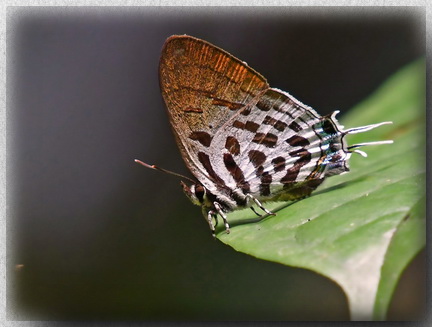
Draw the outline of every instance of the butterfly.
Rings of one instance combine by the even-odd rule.
[[[187,167],[195,178],[190,187],[182,181],[183,190],[192,203],[200,205],[214,237],[218,214],[222,218],[227,233],[231,232],[226,213],[249,207],[260,216],[254,208],[254,204],[268,215],[275,215],[263,206],[263,202],[297,200],[308,196],[328,177],[349,171],[348,161],[352,153],[367,155],[357,148],[367,145],[392,143],[392,141],[370,142],[348,146],[345,137],[349,134],[364,132],[391,122],[386,122],[344,130],[335,117],[338,111],[322,117],[315,110],[299,101],[287,92],[270,87],[265,78],[242,61],[223,50],[203,40],[185,35],[175,35],[168,38],[163,46],[159,67],[159,78],[161,92],[167,108],[170,122],[176,141]],[[162,168],[135,160],[144,166],[170,173]]]

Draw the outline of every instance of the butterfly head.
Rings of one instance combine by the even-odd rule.
[[[189,198],[192,203],[196,205],[201,206],[205,205],[208,201],[207,196],[207,191],[205,187],[201,184],[199,183],[193,184],[189,186],[182,181],[181,180],[181,185],[185,194]]]

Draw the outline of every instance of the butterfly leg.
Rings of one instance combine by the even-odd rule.
[[[223,211],[219,203],[217,202],[213,202],[214,206],[216,209],[218,214],[221,216],[225,226],[226,232],[228,235],[230,232],[230,227],[227,220],[227,217]]]
[[[270,215],[275,215],[275,213],[273,213],[264,207],[263,206],[260,201],[253,196],[249,194],[248,195],[247,193],[246,198],[253,200],[258,207],[266,213]],[[255,211],[254,209],[253,211]]]
[[[213,220],[214,218],[217,223],[217,219],[216,212],[212,210],[209,210],[207,214],[207,221],[211,230],[212,236],[215,237],[215,228],[216,224],[213,224]]]
[[[254,207],[250,207],[250,208],[257,216],[262,217],[262,215],[257,212]]]

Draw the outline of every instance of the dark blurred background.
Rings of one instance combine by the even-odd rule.
[[[337,110],[346,111],[366,97],[399,68],[425,54],[425,15],[422,9],[389,7],[366,8],[350,7],[211,8],[123,7],[93,8],[19,8],[9,7],[7,21],[8,232],[7,278],[9,319],[60,320],[342,320],[349,319],[347,301],[341,289],[331,281],[315,273],[259,260],[235,251],[212,238],[199,208],[192,205],[183,194],[176,178],[138,166],[133,160],[137,158],[183,174],[187,173],[171,132],[158,84],[158,61],[165,38],[173,34],[187,34],[204,39],[230,52],[264,75],[272,86],[287,91],[322,114]],[[423,252],[412,263],[402,277],[390,309],[389,319],[416,319],[425,309],[425,257]]]

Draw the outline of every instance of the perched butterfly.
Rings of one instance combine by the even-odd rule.
[[[252,205],[256,205],[267,214],[274,215],[261,204],[267,201],[296,200],[307,196],[321,184],[326,177],[349,171],[348,160],[353,152],[366,156],[364,152],[356,149],[364,145],[392,143],[392,141],[371,142],[347,146],[345,135],[367,131],[390,122],[386,122],[344,130],[335,117],[338,111],[326,116],[321,116],[310,107],[305,105],[286,92],[270,87],[265,78],[243,62],[221,49],[205,41],[185,35],[169,37],[163,48],[160,60],[159,73],[161,91],[166,104],[173,132],[185,163],[196,179],[190,187],[181,181],[184,192],[194,204],[200,205],[214,236],[218,214],[223,218],[227,234],[230,230],[226,213],[249,206],[258,215]],[[167,172],[163,169],[135,160],[145,166]]]

